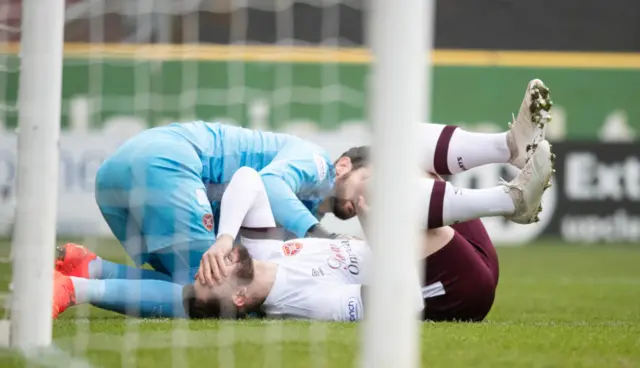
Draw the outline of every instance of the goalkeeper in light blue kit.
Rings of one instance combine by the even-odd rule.
[[[332,192],[336,179],[336,168],[321,147],[291,135],[257,131],[215,123],[194,122],[181,124],[174,124],[145,131],[124,143],[99,169],[96,178],[96,201],[111,230],[137,265],[150,264],[154,271],[128,267],[100,259],[89,264],[87,270],[94,278],[109,279],[166,279],[181,283],[190,283],[199,269],[202,254],[215,243],[215,224],[219,201],[230,178],[240,167],[250,167],[259,172],[267,191],[272,212],[277,223],[297,237],[332,237],[320,225],[315,215],[322,201]],[[74,258],[73,252],[84,249],[73,245],[67,245],[59,250],[58,259]],[[354,212],[343,217],[354,216]]]

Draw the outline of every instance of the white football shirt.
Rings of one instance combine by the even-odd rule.
[[[263,305],[263,309],[269,318],[293,318],[336,321],[357,321],[363,317],[363,302],[361,294],[361,285],[366,284],[368,264],[370,264],[371,250],[364,241],[345,239],[298,239],[285,242],[273,240],[251,240],[243,237],[242,241],[254,259],[273,261],[279,265],[274,284]],[[419,282],[416,276],[416,301],[419,312],[424,307]]]

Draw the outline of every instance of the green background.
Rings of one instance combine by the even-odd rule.
[[[223,117],[232,119],[240,125],[251,126],[251,119],[248,113],[251,101],[264,100],[269,106],[268,129],[281,130],[293,121],[309,121],[317,123],[322,129],[331,130],[348,120],[366,120],[366,89],[369,66],[360,64],[300,64],[284,63],[175,60],[166,61],[79,59],[67,58],[64,65],[63,110],[63,126],[69,126],[69,100],[73,97],[88,97],[91,104],[89,119],[91,126],[97,128],[107,119],[114,116],[138,116],[151,125],[195,119],[210,120]],[[626,114],[628,126],[640,133],[640,70],[573,69],[435,66],[433,73],[433,93],[432,122],[458,124],[472,128],[484,124],[504,128],[512,113],[516,113],[527,81],[533,78],[542,78],[551,89],[556,105],[565,113],[559,124],[565,128],[553,138],[597,139],[599,131],[609,115],[616,111]],[[17,62],[14,58],[6,80],[6,104],[15,104],[18,86]],[[15,112],[4,118],[10,127],[16,124]]]

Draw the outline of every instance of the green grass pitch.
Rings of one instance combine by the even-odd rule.
[[[591,247],[569,246],[549,241],[525,247],[500,247],[501,275],[496,304],[486,322],[478,324],[448,323],[424,323],[421,329],[422,367],[640,367],[640,246],[605,245]],[[75,308],[65,313],[54,325],[54,342],[57,350],[35,358],[30,362],[10,351],[0,351],[0,367],[49,366],[69,367],[79,364],[99,367],[353,367],[357,363],[359,343],[358,324],[247,321],[239,322],[148,320],[128,319],[93,308]],[[110,241],[84,242],[106,258],[124,260],[118,245]],[[7,285],[10,278],[8,266],[0,264],[0,285]]]

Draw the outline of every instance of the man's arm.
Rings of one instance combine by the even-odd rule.
[[[220,217],[217,236],[228,235],[235,239],[241,227],[242,226],[256,228],[274,228],[276,225],[269,202],[264,184],[259,173],[253,169],[248,167],[242,167],[234,173],[220,201]]]
[[[334,174],[332,165],[325,156],[312,151],[289,149],[276,156],[273,162],[260,171],[276,222],[299,237],[311,236],[316,237],[328,237],[332,235],[322,228],[316,218],[302,202],[299,197],[304,192],[312,192],[316,195],[321,196],[327,195],[333,186]]]

